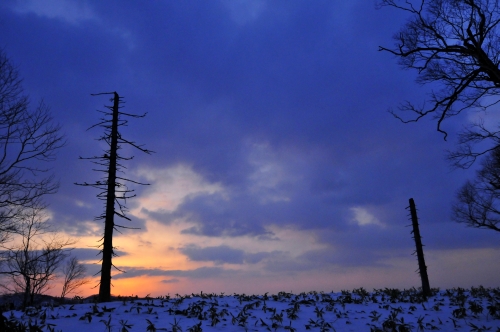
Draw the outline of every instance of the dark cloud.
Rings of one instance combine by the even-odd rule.
[[[390,257],[406,257],[411,259],[411,248],[407,248],[408,252],[391,252],[388,256],[387,249],[383,249],[369,248],[372,250],[367,250],[366,246],[356,245],[349,246],[345,244],[337,243],[337,245],[327,248],[307,251],[295,257],[287,252],[279,251],[252,253],[246,253],[242,250],[232,248],[225,245],[201,248],[195,245],[190,245],[179,250],[192,261],[207,262],[213,262],[216,264],[242,264],[246,263],[251,264],[262,262],[266,271],[275,272],[288,272],[293,273],[302,271],[325,270],[334,270],[340,268],[344,268],[362,266],[370,266],[385,267],[389,264],[382,261]]]
[[[182,231],[182,233],[212,236],[274,236],[266,227],[274,225],[280,226],[293,225],[299,228],[308,229],[322,228],[326,226],[336,228],[344,228],[344,223],[342,216],[343,212],[348,206],[341,201],[343,194],[339,192],[332,192],[321,195],[316,195],[310,191],[311,184],[306,180],[290,181],[286,180],[276,187],[256,189],[249,183],[231,187],[225,193],[201,194],[189,196],[175,211],[163,214],[161,221],[169,223],[176,219],[184,219],[197,225]],[[308,174],[295,174],[299,177],[305,178]]]
[[[307,251],[297,256],[293,256],[288,252],[277,251],[269,254],[263,262],[265,271],[273,273],[282,273],[293,274],[306,271],[313,273],[316,271],[329,271],[333,273],[353,267],[364,267],[368,266],[377,267],[388,267],[389,263],[383,261],[390,257],[400,257],[401,255],[394,253],[388,254],[382,250],[367,251],[363,246],[357,247],[352,246],[344,247],[339,246],[335,247],[331,246],[326,248]],[[412,257],[408,254],[409,260]]]
[[[151,269],[141,269],[129,267],[123,267],[123,270],[127,272],[113,276],[113,279],[117,279],[132,278],[142,276],[154,276],[177,277],[184,277],[196,279],[214,278],[222,276],[229,276],[234,275],[239,273],[238,271],[234,270],[217,267],[203,267],[191,270],[173,270]]]
[[[100,249],[86,248],[70,248],[72,249],[68,252],[73,256],[74,256],[80,260],[81,261],[85,261],[100,260]],[[126,256],[129,254],[127,252],[119,250],[114,250],[115,254],[121,257]]]
[[[208,247],[203,248],[196,245],[189,245],[179,249],[181,253],[187,256],[192,261],[209,262],[213,262],[216,264],[241,264],[246,263],[255,264],[272,255],[272,253],[266,252],[248,253],[240,249],[235,249],[225,245]]]
[[[179,249],[181,253],[185,255],[192,261],[201,261],[203,262],[212,261],[218,264],[228,263],[229,264],[242,264],[244,261],[244,254],[245,254],[243,250],[230,248],[229,246],[224,245],[213,247],[209,247],[201,248],[195,245],[189,245]]]
[[[152,211],[146,208],[142,207],[141,209],[141,213],[145,214],[149,218],[153,220],[155,220],[162,223],[166,225],[170,224],[173,220],[171,216],[171,212],[162,209],[160,210]]]
[[[250,253],[246,253],[245,256],[244,261],[247,263],[252,264],[256,264],[266,259],[276,253],[278,251],[273,251],[275,252],[264,252]]]
[[[171,278],[173,279],[167,279],[160,281],[163,283],[169,284],[170,283],[176,283],[180,282],[180,280],[176,278]]]
[[[387,263],[380,262],[387,257],[387,254],[382,252],[372,251],[366,250],[366,248],[359,246],[361,247],[337,248],[332,248],[308,251],[298,257],[298,260],[309,263],[317,269],[339,267],[344,268],[358,266],[376,266],[383,267],[387,266]],[[389,256],[395,256],[394,252]]]
[[[97,219],[103,212],[102,202],[96,199],[95,202],[89,201],[89,206],[80,206],[74,201],[77,197],[69,197],[59,196],[51,199],[50,209],[52,213],[52,217],[50,221],[58,230],[63,230],[72,236],[102,236],[104,229],[104,224],[103,219]],[[143,232],[147,231],[145,220],[129,213],[126,214],[131,220],[127,220],[120,218],[115,218],[115,223],[124,227],[118,227],[119,231],[115,233],[118,235],[132,232]],[[91,213],[97,213],[94,215]]]
[[[87,248],[75,248],[71,250],[71,254],[77,258],[81,261],[97,260],[101,259],[99,257],[100,250],[99,249]]]
[[[294,257],[288,252],[276,252],[272,257],[264,262],[264,270],[270,272],[275,273],[279,273],[294,274],[298,272],[310,271],[312,272],[317,270],[321,267],[322,271],[323,269],[332,267],[324,262],[321,262],[320,264],[296,257]]]
[[[94,264],[83,263],[83,264],[85,267],[86,271],[86,275],[91,277],[100,275],[101,269],[101,264],[94,263]]]
[[[397,255],[411,251],[412,245],[407,226],[407,199],[414,196],[420,214],[425,244],[441,249],[486,246],[499,247],[492,234],[469,229],[450,222],[450,205],[457,189],[474,171],[450,171],[443,152],[454,147],[453,142],[444,142],[431,120],[403,126],[385,110],[405,100],[421,101],[427,91],[414,83],[414,73],[400,70],[391,54],[376,52],[379,45],[393,45],[391,37],[405,20],[404,14],[388,10],[375,10],[372,1],[270,1],[252,17],[234,2],[214,1],[200,3],[196,1],[133,2],[117,6],[116,2],[86,1],[94,17],[76,22],[13,9],[23,2],[7,1],[0,3],[1,45],[19,68],[26,90],[34,102],[43,97],[66,132],[68,141],[53,167],[61,185],[59,193],[48,198],[57,228],[75,235],[102,235],[94,230],[101,223],[92,219],[103,212],[103,203],[95,198],[96,192],[73,183],[99,179],[100,174],[92,171],[92,165],[77,158],[100,154],[99,130],[85,130],[97,122],[107,98],[91,97],[90,93],[115,90],[125,97],[127,113],[148,113],[146,118],[130,122],[123,132],[125,136],[157,152],[152,157],[128,150],[122,151],[136,157],[126,163],[126,174],[143,165],[165,168],[181,163],[191,167],[207,181],[221,184],[225,193],[189,195],[175,211],[157,211],[145,206],[142,213],[166,225],[181,218],[193,224],[182,233],[214,237],[251,236],[277,240],[269,226],[311,231],[319,242],[333,250],[309,252],[298,258],[283,256],[281,261],[266,253],[251,254],[229,247],[183,247],[184,254],[194,260],[236,264],[266,262],[270,269],[305,269],[320,265],[378,264],[390,252]],[[211,276],[229,272],[217,267],[190,271],[132,270],[126,275]],[[352,223],[352,207],[363,207],[387,227],[361,227]],[[453,135],[468,118],[447,119],[446,128]],[[271,165],[279,165],[278,170],[258,182],[254,177]],[[133,222],[123,225],[145,229],[145,221],[131,215]],[[133,208],[137,203],[132,198],[127,203]],[[265,146],[265,151],[259,154],[258,145]],[[136,187],[138,195],[146,188]]]

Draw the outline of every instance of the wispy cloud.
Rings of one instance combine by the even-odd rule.
[[[198,1],[127,1],[119,6],[109,1],[7,1],[0,2],[2,46],[19,68],[27,95],[34,101],[43,98],[67,134],[67,147],[61,150],[53,169],[61,184],[59,192],[47,198],[53,222],[59,230],[80,239],[79,246],[94,249],[103,233],[102,220],[94,220],[105,208],[94,192],[73,184],[98,178],[91,165],[77,158],[101,153],[96,130],[85,130],[97,122],[106,99],[90,97],[90,93],[115,90],[126,99],[125,112],[148,115],[123,127],[123,135],[157,153],[125,161],[125,176],[151,184],[133,188],[137,196],[127,201],[131,222],[123,225],[142,228],[115,234],[114,246],[128,254],[115,258],[115,264],[129,272],[115,276],[120,289],[133,293],[135,285],[146,280],[151,292],[176,289],[199,291],[201,286],[213,289],[294,288],[372,286],[392,283],[406,286],[418,283],[406,207],[411,196],[416,199],[425,249],[450,260],[445,269],[457,271],[466,264],[463,253],[495,250],[500,246],[496,234],[466,228],[450,221],[450,205],[459,186],[475,172],[450,171],[442,152],[453,147],[428,123],[402,125],[385,110],[405,100],[420,100],[426,92],[413,83],[413,74],[400,70],[392,57],[377,51],[379,45],[393,45],[391,37],[406,19],[386,10],[375,10],[372,3],[365,0],[339,1],[252,1],[248,0]],[[498,277],[490,268],[495,261],[491,252],[481,263],[485,274]],[[74,251],[89,265],[96,250]],[[460,121],[447,123],[450,134],[461,127]],[[435,258],[438,267],[442,258]]]
[[[385,227],[385,225],[365,208],[363,207],[353,207],[350,209],[353,213],[353,221],[359,225],[359,226],[363,226],[374,225],[381,227]]]
[[[14,7],[13,5],[14,10],[20,13],[33,13],[40,16],[50,18],[56,18],[72,24],[77,24],[84,21],[91,20],[95,20],[99,19],[87,1],[80,0],[76,1],[52,0],[41,1],[33,0],[27,0],[23,1],[16,1]]]

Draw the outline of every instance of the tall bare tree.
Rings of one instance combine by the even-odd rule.
[[[43,206],[42,196],[56,192],[58,184],[50,173],[46,163],[55,159],[55,152],[65,144],[59,125],[55,124],[47,106],[42,101],[35,107],[31,109],[28,97],[24,92],[18,70],[12,64],[4,52],[0,49],[0,245],[6,242],[9,235],[16,230],[16,219],[25,209],[38,208]]]
[[[124,102],[116,92],[109,93],[101,93],[95,95],[109,94],[113,95],[112,102],[113,106],[106,106],[108,111],[100,112],[105,115],[98,123],[90,128],[99,127],[104,129],[104,133],[98,140],[105,142],[108,147],[101,156],[96,156],[88,158],[80,158],[90,160],[99,167],[96,171],[101,172],[105,174],[102,179],[92,183],[77,183],[77,185],[88,186],[96,188],[100,191],[97,195],[98,198],[105,201],[105,207],[104,212],[95,219],[99,220],[104,220],[104,233],[102,239],[101,248],[102,258],[101,277],[99,287],[99,302],[106,302],[111,300],[111,270],[113,266],[112,257],[115,256],[113,244],[113,231],[119,228],[131,228],[116,224],[114,220],[115,215],[123,219],[131,221],[126,215],[127,209],[125,204],[127,199],[135,197],[134,190],[129,188],[127,184],[147,185],[121,176],[118,174],[123,172],[124,166],[122,162],[132,159],[134,157],[125,157],[119,153],[123,145],[128,145],[144,153],[150,154],[153,152],[144,147],[124,138],[121,134],[120,129],[128,124],[127,118],[142,118],[147,114],[137,115],[131,114],[120,111],[120,103]]]
[[[487,110],[500,103],[500,5],[498,0],[408,0],[404,1],[392,0],[381,0],[378,5],[398,9],[410,15],[409,20],[394,37],[396,44],[394,48],[379,47],[380,50],[390,52],[398,58],[401,66],[406,69],[416,70],[418,74],[417,82],[421,84],[435,84],[442,88],[431,92],[423,106],[416,106],[409,102],[401,104],[398,112],[391,112],[395,117],[406,123],[415,122],[426,116],[433,116],[437,121],[437,130],[447,137],[447,133],[442,127],[445,120],[468,110]],[[482,167],[474,181],[468,181],[458,193],[456,202],[453,208],[455,220],[474,227],[498,230],[498,215],[500,188],[495,178],[500,175],[500,168],[496,166],[500,144],[500,130],[498,124],[492,125],[481,119],[474,123],[468,124],[458,137],[458,148],[448,154],[449,161],[457,168],[469,168],[479,157],[486,156]]]
[[[465,185],[461,188],[458,194],[457,199],[453,207],[453,216],[454,220],[475,228],[488,229],[500,232],[500,147],[491,151],[486,158],[482,159],[482,166],[473,181],[467,181]]]
[[[500,9],[498,0],[409,0],[405,1],[391,0],[381,0],[378,4],[382,7],[393,7],[409,14],[409,20],[394,37],[396,43],[393,48],[380,47],[379,50],[389,52],[397,57],[401,66],[406,69],[415,70],[418,74],[417,82],[421,84],[437,84],[440,88],[431,92],[426,101],[421,107],[409,102],[401,104],[398,112],[392,112],[394,116],[406,123],[415,122],[426,116],[433,116],[437,121],[437,130],[447,136],[443,126],[445,120],[469,109],[480,109],[485,110],[500,102]],[[479,156],[486,154],[500,144],[500,131],[492,129],[478,121],[459,135],[459,149],[450,153],[449,158],[456,167],[469,168]],[[475,144],[484,141],[490,142],[485,146]]]

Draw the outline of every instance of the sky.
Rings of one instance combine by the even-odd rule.
[[[99,129],[86,130],[99,121],[100,113],[110,102],[109,96],[90,94],[115,91],[124,98],[124,113],[147,114],[145,118],[131,120],[121,135],[156,152],[149,155],[125,147],[123,154],[136,157],[126,164],[125,176],[151,185],[134,187],[138,196],[127,201],[131,221],[121,225],[141,228],[115,233],[114,244],[120,254],[113,263],[126,273],[114,272],[112,293],[126,295],[142,292],[154,295],[199,292],[246,293],[324,291],[358,288],[407,288],[420,285],[407,208],[409,197],[416,201],[431,287],[499,286],[499,235],[493,231],[468,228],[451,220],[451,205],[459,188],[475,175],[475,168],[457,171],[446,160],[446,150],[454,150],[457,131],[483,114],[471,112],[445,122],[444,127],[451,135],[446,142],[431,118],[404,125],[387,111],[406,100],[422,103],[430,89],[415,83],[416,72],[402,70],[392,54],[377,51],[379,46],[393,46],[393,36],[407,20],[405,13],[391,8],[376,9],[375,1],[284,1],[243,0],[179,1],[5,0],[0,3],[0,46],[18,69],[33,106],[43,99],[68,140],[52,167],[61,184],[58,193],[47,198],[49,219],[61,233],[78,240],[74,253],[88,268],[89,275],[99,272],[97,245],[103,232],[103,222],[94,220],[105,208],[93,189],[74,185],[100,179],[90,162],[78,158],[102,154]],[[80,291],[84,296],[98,291],[89,287]]]

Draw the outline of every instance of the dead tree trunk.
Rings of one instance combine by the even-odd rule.
[[[115,194],[116,181],[117,159],[118,136],[119,96],[115,91],[112,113],[111,131],[110,138],[109,161],[105,215],[105,228],[103,237],[102,260],[102,264],[101,277],[99,291],[99,302],[106,302],[110,301],[111,291],[111,274],[113,250],[112,237],[113,239],[113,230],[115,226],[114,221],[116,192]]]
[[[417,215],[416,208],[413,198],[409,199],[411,217],[413,229],[412,231],[414,240],[415,240],[416,250],[415,252],[417,256],[419,266],[418,271],[420,275],[422,284],[422,291],[424,296],[431,296],[431,291],[427,272],[427,268],[425,262],[423,250],[423,246],[421,241],[421,237],[419,229],[418,219]]]
[[[128,122],[125,118],[142,118],[147,114],[137,115],[126,113],[120,111],[122,101],[116,92],[109,93],[100,93],[92,95],[113,94],[113,106],[105,106],[110,111],[102,112],[104,116],[97,124],[89,128],[100,127],[104,128],[104,133],[99,139],[107,144],[109,148],[104,151],[104,153],[97,156],[86,158],[79,157],[82,159],[88,159],[100,167],[94,170],[106,174],[102,179],[91,183],[76,183],[77,185],[94,187],[101,190],[97,197],[105,202],[104,212],[99,216],[95,220],[104,220],[104,233],[99,246],[101,248],[102,258],[101,277],[99,287],[99,302],[106,302],[111,300],[111,269],[114,267],[120,271],[122,271],[113,265],[112,258],[115,256],[113,244],[113,231],[118,227],[128,229],[135,229],[131,227],[119,225],[114,220],[115,215],[130,222],[130,218],[126,216],[127,208],[125,203],[128,198],[135,197],[134,190],[128,187],[127,184],[140,185],[148,185],[121,176],[117,176],[117,173],[122,172],[124,168],[123,161],[131,160],[134,157],[126,157],[118,153],[122,145],[126,144],[148,154],[153,153],[132,141],[126,139],[120,132],[121,127],[127,126]]]

